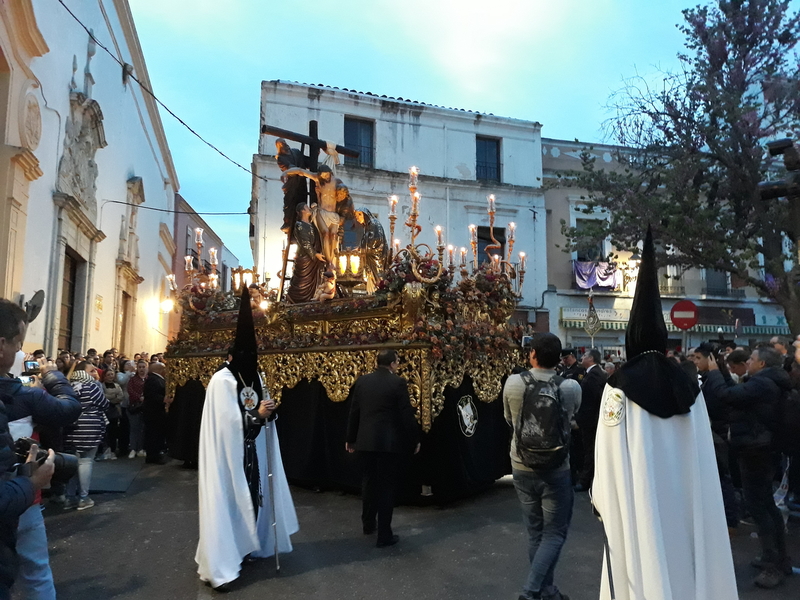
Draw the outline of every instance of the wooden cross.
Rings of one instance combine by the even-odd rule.
[[[325,148],[327,148],[328,142],[319,138],[318,133],[318,122],[312,119],[309,123],[309,134],[305,135],[267,125],[263,125],[261,129],[261,133],[283,138],[298,142],[309,147],[309,155],[305,157],[307,162],[305,168],[314,172],[318,167],[318,160],[319,152]],[[337,144],[335,148],[338,153],[355,158],[359,158],[360,152]]]
[[[304,168],[317,173],[319,152],[328,147],[328,142],[319,138],[318,131],[318,122],[314,120],[309,120],[309,135],[300,134],[287,130],[267,125],[262,126],[261,133],[302,143],[301,152],[304,156]],[[293,221],[288,234],[289,242],[286,246],[283,255],[281,274],[278,293],[278,301],[282,299],[285,284],[289,249],[293,233]],[[334,148],[338,153],[355,158],[359,158],[360,152],[337,144]],[[309,187],[309,198],[315,198],[316,184],[311,180],[307,180]],[[304,149],[307,145],[310,153],[305,157]]]

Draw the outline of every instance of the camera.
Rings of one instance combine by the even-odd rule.
[[[34,384],[35,378],[34,376],[28,375],[23,375],[18,378],[22,385],[26,387],[30,387]]]
[[[56,452],[54,463],[55,469],[52,479],[65,483],[77,473],[78,469],[78,458],[74,455]],[[30,438],[19,438],[15,443],[14,450],[19,464],[24,464],[27,460],[31,445],[39,443]],[[47,459],[48,451],[40,447],[35,459],[40,465]]]
[[[38,361],[34,360],[26,360],[23,367],[24,369],[23,375],[29,375],[38,374],[40,371],[40,365]]]

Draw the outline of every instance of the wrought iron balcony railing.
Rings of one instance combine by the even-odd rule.
[[[713,287],[705,287],[703,290],[703,294],[711,296],[717,296],[733,298],[745,298],[745,292],[744,288]]]

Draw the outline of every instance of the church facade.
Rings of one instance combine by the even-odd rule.
[[[171,273],[175,249],[173,215],[147,209],[172,210],[179,184],[155,101],[130,76],[152,87],[127,0],[70,3],[78,22],[59,3],[46,0],[17,0],[0,4],[0,118],[4,137],[0,163],[0,224],[0,296],[26,305],[40,289],[45,294],[40,313],[28,328],[25,350],[44,348],[50,356],[60,349],[79,351],[116,347],[129,355],[141,350],[158,351],[166,346],[170,316],[161,312],[161,303],[169,294],[164,275]],[[124,64],[120,65],[95,42],[89,31]]]

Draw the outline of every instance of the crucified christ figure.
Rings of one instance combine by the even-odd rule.
[[[340,218],[336,210],[336,193],[337,183],[330,168],[324,165],[320,165],[317,174],[300,168],[292,168],[285,171],[285,176],[303,176],[315,182],[318,202],[312,206],[315,223],[320,234],[322,245],[322,252],[328,264],[327,269],[335,269],[335,253],[338,240],[338,231]]]

